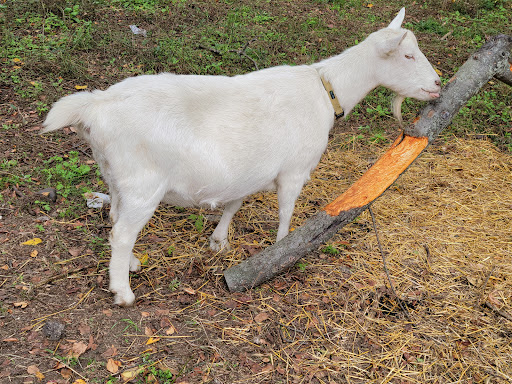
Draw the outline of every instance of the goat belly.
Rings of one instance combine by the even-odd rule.
[[[226,204],[232,201],[244,198],[260,191],[265,191],[274,190],[276,187],[274,180],[264,183],[258,182],[254,180],[245,180],[248,184],[242,180],[234,181],[229,185],[225,185],[218,183],[211,185],[193,189],[181,188],[179,191],[175,188],[167,191],[162,200],[164,203],[176,206],[187,207],[200,207],[212,209]]]

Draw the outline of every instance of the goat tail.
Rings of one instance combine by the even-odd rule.
[[[57,130],[69,126],[73,126],[80,129],[88,125],[87,111],[93,102],[96,94],[89,92],[79,92],[74,94],[63,97],[53,105],[46,118],[43,124],[43,129],[40,133],[45,133]]]

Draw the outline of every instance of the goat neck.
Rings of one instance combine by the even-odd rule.
[[[365,47],[365,40],[363,42],[346,50],[342,53],[312,65],[318,72],[320,76],[330,82],[342,108],[347,116],[355,106],[371,91],[379,85],[373,73],[375,69],[375,59],[371,54],[372,51]]]

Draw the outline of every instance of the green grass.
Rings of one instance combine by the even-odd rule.
[[[87,180],[92,170],[90,166],[82,163],[81,162],[76,151],[71,151],[68,155],[60,156],[54,156],[44,161],[46,167],[42,169],[43,174],[45,175],[47,184],[55,187],[59,194],[66,198],[71,195],[82,195],[87,192],[91,192],[90,188],[86,186],[78,187],[83,180]]]
[[[56,0],[42,2],[35,0],[7,0],[0,3],[0,88],[13,90],[13,100],[3,104],[2,113],[9,116],[20,112],[20,108],[35,111],[42,119],[54,101],[66,94],[76,92],[76,85],[102,89],[128,76],[169,71],[187,74],[233,75],[282,64],[297,65],[310,63],[337,53],[363,39],[378,27],[386,25],[403,3],[398,1],[372,3],[358,0],[319,0],[308,2],[255,0],[251,1],[224,0],[215,3],[189,0]],[[409,6],[405,25],[416,33],[422,50],[447,80],[488,35],[510,32],[510,2],[495,0],[469,0],[453,2],[437,0]],[[35,164],[27,165],[28,151],[19,150],[8,158],[0,160],[0,191],[14,185],[35,190],[45,186],[56,187],[61,196],[75,203],[70,209],[60,208],[62,216],[77,217],[84,192],[103,188],[96,167],[86,164],[81,153],[68,150],[48,157],[31,157]],[[501,149],[512,151],[512,88],[495,81],[489,84],[465,106],[445,134],[462,136],[484,134],[492,138]],[[363,127],[349,139],[364,145],[386,145],[389,132],[395,131],[398,126],[390,111],[391,92],[379,87],[357,106],[349,120],[354,127]],[[411,121],[423,103],[407,99],[403,105],[404,119]],[[20,122],[1,121],[0,132],[9,134],[26,128]],[[147,36],[133,35],[128,27],[131,23],[147,30]],[[200,233],[204,224],[200,216],[188,218]],[[48,204],[36,203],[42,211],[48,211]],[[0,201],[8,202],[10,198],[4,195]],[[449,34],[445,41],[439,38]]]

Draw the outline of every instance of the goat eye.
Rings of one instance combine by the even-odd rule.
[[[412,55],[405,55],[405,58],[408,59],[414,59],[414,56]]]

